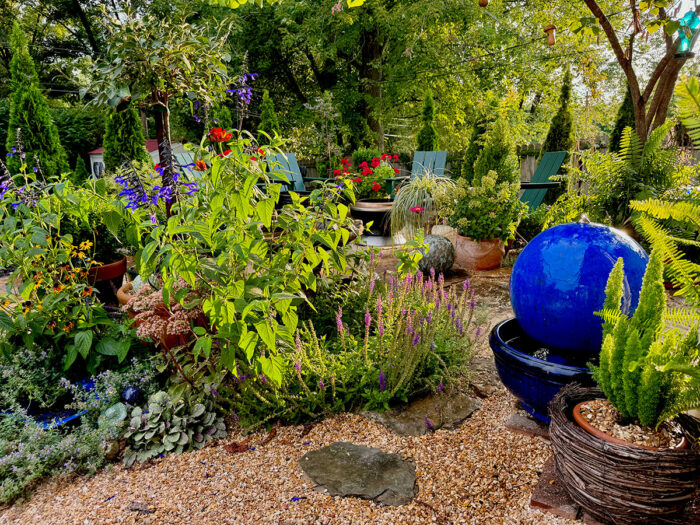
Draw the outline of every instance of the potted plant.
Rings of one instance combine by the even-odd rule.
[[[393,179],[399,170],[392,167],[390,161],[398,161],[398,155],[383,154],[379,157],[374,157],[368,162],[362,160],[355,169],[350,159],[345,158],[341,160],[341,168],[334,171],[334,175],[344,182],[353,184],[357,201],[351,207],[351,212],[353,217],[362,221],[367,235],[385,235],[389,234],[390,217],[393,201],[390,197]]]
[[[655,249],[646,270],[638,307],[630,318],[620,310],[624,287],[623,264],[621,258],[612,270],[608,283],[604,308],[603,343],[598,367],[591,366],[600,389],[565,388],[552,400],[550,435],[557,469],[572,499],[598,520],[617,523],[684,523],[682,515],[694,497],[700,472],[700,455],[697,451],[697,437],[691,430],[690,417],[681,413],[700,405],[700,382],[697,375],[689,375],[685,372],[696,363],[700,354],[697,328],[682,336],[671,330],[665,330],[664,315],[673,317],[673,312],[666,311],[663,277],[663,254]],[[687,312],[671,322],[690,318],[694,314]]]
[[[424,230],[429,233],[431,228],[437,220],[437,200],[442,196],[448,196],[455,191],[456,185],[454,181],[447,177],[439,176],[429,172],[420,177],[413,178],[399,187],[391,212],[391,226],[392,236],[396,237],[400,233],[407,239],[413,238],[419,229]]]
[[[465,269],[478,270],[487,270],[499,267],[505,252],[505,241],[513,237],[520,218],[526,207],[518,198],[519,184],[515,182],[498,182],[498,172],[490,171],[473,186],[469,186],[467,180],[463,178],[458,180],[454,195],[446,195],[440,198],[441,214],[449,216],[449,223],[457,232],[455,244],[456,257],[455,264]]]

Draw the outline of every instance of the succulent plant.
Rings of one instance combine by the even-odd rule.
[[[136,407],[131,410],[129,425],[125,434],[127,441],[127,447],[124,453],[124,463],[128,468],[136,461],[143,462],[162,454],[173,452],[178,453],[192,449],[200,449],[211,439],[226,437],[226,428],[222,417],[218,417],[210,400],[199,402],[187,403],[183,401],[173,401],[166,392],[160,391],[149,397],[146,408]]]

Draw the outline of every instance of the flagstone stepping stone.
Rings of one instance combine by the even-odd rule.
[[[357,445],[346,442],[335,442],[328,446],[307,453],[299,460],[299,464],[308,477],[318,485],[314,490],[327,491],[330,496],[357,497],[376,501],[386,505],[399,506],[409,503],[417,493],[415,464],[402,460],[399,455],[385,452],[379,449]]]
[[[384,412],[362,412],[361,414],[369,419],[385,426],[393,433],[402,436],[420,436],[439,429],[454,429],[459,427],[463,421],[481,407],[481,401],[461,393],[454,394],[448,393],[430,395],[425,398],[413,402],[404,408],[396,409]]]

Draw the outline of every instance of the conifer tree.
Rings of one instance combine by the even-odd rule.
[[[464,155],[461,170],[461,177],[466,179],[471,184],[474,178],[474,165],[483,147],[488,122],[486,118],[482,117],[475,121],[469,143]]]
[[[145,148],[145,141],[138,112],[134,106],[130,105],[120,111],[116,109],[111,111],[106,121],[103,142],[104,150],[103,157],[106,171],[111,171],[119,167],[127,160],[138,162],[151,163],[151,158]]]
[[[276,113],[275,113],[273,101],[269,96],[269,91],[264,90],[261,106],[261,121],[258,127],[258,135],[257,139],[259,144],[262,145],[269,144],[269,139],[260,132],[265,132],[269,137],[274,137],[275,133],[279,133],[280,128]]]
[[[570,103],[572,84],[572,77],[570,71],[567,70],[565,74],[561,92],[559,109],[552,119],[549,130],[542,147],[540,158],[546,152],[565,151],[570,152],[573,148],[574,143],[573,136],[573,117]]]
[[[76,160],[75,165],[71,179],[75,184],[80,185],[90,177],[90,173],[88,171],[85,163],[82,156],[78,156]]]
[[[422,119],[423,125],[417,137],[417,151],[437,151],[438,147],[438,135],[433,123],[435,110],[433,97],[431,92],[428,92],[425,97],[423,110],[422,113]]]
[[[46,99],[39,89],[37,72],[29,52],[27,40],[18,23],[15,22],[11,36],[12,59],[10,63],[11,82],[10,87],[10,111],[6,149],[11,152],[18,140],[17,129],[21,130],[19,138],[28,168],[35,168],[38,161],[45,177],[53,177],[69,170],[66,154],[60,142],[58,131],[52,119]],[[8,159],[10,171],[17,171],[22,161],[16,155]]]
[[[619,152],[622,135],[625,128],[630,127],[634,129],[635,123],[633,101],[629,89],[627,88],[623,102],[618,111],[614,128],[610,135],[609,144],[609,152]]]
[[[519,181],[519,165],[513,142],[507,128],[507,123],[502,119],[497,119],[487,132],[483,146],[474,165],[474,176],[472,184],[476,186],[480,185],[481,179],[491,171],[498,173],[497,183],[505,182],[512,183]]]

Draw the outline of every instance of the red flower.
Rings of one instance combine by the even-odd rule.
[[[363,179],[358,177],[353,179],[352,178],[353,182],[357,183],[361,183]]]
[[[368,166],[367,162],[365,161],[358,165],[360,166],[357,167],[362,168],[367,168]]]
[[[344,166],[350,166],[351,164],[349,159],[348,158],[344,158],[339,162]]]
[[[214,128],[210,130],[209,135],[209,139],[213,142],[224,142],[228,141],[232,139],[232,133],[225,130],[219,127],[220,128]]]
[[[381,190],[381,185],[374,181],[372,185],[372,187],[373,191],[377,192]]]
[[[335,169],[333,172],[333,173],[335,176],[339,176],[341,174],[341,170],[339,169]]]
[[[343,172],[347,172],[346,173],[350,170],[349,169],[347,166],[343,168]]]
[[[266,156],[265,155],[265,151],[262,148],[258,147],[256,151],[262,157]]]
[[[229,155],[232,151],[231,149],[227,149],[222,153],[218,154],[218,156],[223,157],[225,157]]]
[[[362,172],[362,175],[366,176],[368,175],[372,175],[373,173],[374,172],[370,169],[366,167],[365,167]]]
[[[376,168],[380,165],[381,161],[379,158],[373,158],[371,162],[371,166],[372,168]]]
[[[391,156],[392,155],[384,153],[386,154],[382,154],[381,159],[382,160],[391,160]]]
[[[207,164],[203,161],[202,160],[198,160],[195,163],[195,167],[193,168],[197,171],[204,171],[208,168]]]
[[[410,211],[415,213],[419,213],[423,211],[424,211],[425,207],[417,206],[410,208]]]
[[[253,156],[251,156],[250,159],[252,161],[257,161],[257,158]]]
[[[397,174],[399,173],[399,169],[398,168],[394,168],[394,172]]]
[[[396,153],[394,156],[393,154],[393,160],[395,161],[399,161],[399,157]]]

